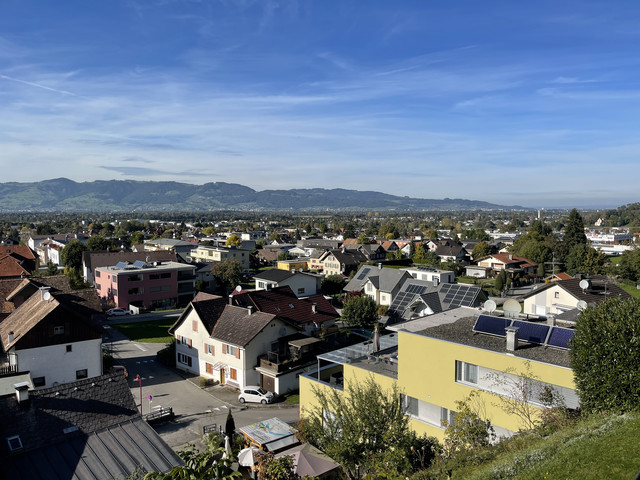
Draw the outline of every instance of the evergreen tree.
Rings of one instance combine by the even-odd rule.
[[[563,244],[565,248],[566,253],[570,254],[571,250],[577,245],[587,245],[587,239],[584,230],[584,225],[583,220],[578,211],[574,208],[570,212],[567,220],[567,224],[564,230]]]

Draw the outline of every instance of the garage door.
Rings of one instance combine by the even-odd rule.
[[[265,389],[271,392],[275,392],[275,378],[261,374],[260,379],[260,386]]]

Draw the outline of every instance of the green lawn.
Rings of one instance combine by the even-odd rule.
[[[144,343],[170,343],[173,337],[168,334],[168,330],[175,321],[171,319],[161,319],[136,323],[118,324],[112,326],[132,340]]]
[[[640,299],[640,292],[635,285],[631,285],[619,284],[620,288],[621,288],[627,292],[635,298],[636,298]]]

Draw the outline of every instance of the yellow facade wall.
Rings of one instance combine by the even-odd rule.
[[[527,361],[520,357],[454,343],[407,332],[399,332],[399,374],[398,381],[400,389],[407,395],[452,410],[457,410],[455,402],[468,396],[475,388],[455,381],[455,364],[456,360],[503,372],[511,368],[516,375],[526,371]],[[529,360],[531,374],[540,381],[559,386],[575,389],[573,373],[569,368]],[[505,413],[498,399],[492,394],[479,390],[481,403],[486,410],[486,417],[495,425],[511,431],[517,431],[523,427],[521,420],[516,416]],[[411,423],[418,433],[422,432],[442,438],[444,430],[413,419]]]
[[[308,270],[308,265],[307,261],[291,262],[293,261],[278,261],[276,268],[282,270],[295,270],[299,271],[301,269],[305,271]]]

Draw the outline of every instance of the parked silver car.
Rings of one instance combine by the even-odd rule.
[[[245,386],[241,391],[238,397],[238,401],[241,403],[249,402],[266,404],[272,402],[275,397],[273,393],[266,390],[258,386]]]

